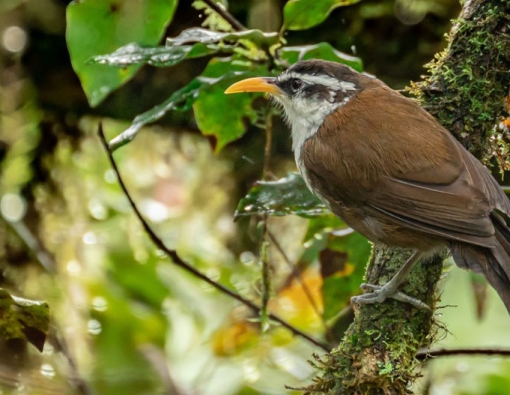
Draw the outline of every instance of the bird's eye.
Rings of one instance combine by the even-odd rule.
[[[297,78],[294,78],[290,80],[290,86],[291,88],[294,92],[300,89],[303,85],[304,84],[303,81]]]

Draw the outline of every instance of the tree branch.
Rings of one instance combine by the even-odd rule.
[[[99,124],[98,133],[101,142],[107,154],[110,163],[115,173],[120,186],[130,205],[146,233],[157,248],[164,252],[167,256],[171,258],[174,264],[196,277],[210,285],[220,292],[236,300],[249,308],[256,315],[260,315],[260,307],[254,303],[221,284],[213,280],[183,260],[175,250],[168,248],[152,229],[142,215],[127,189],[118,169],[112,153],[108,146],[101,124]],[[329,345],[323,343],[298,329],[279,317],[273,314],[267,316],[272,320],[278,323],[293,333],[293,334],[302,338],[326,351],[330,350]]]
[[[474,356],[478,356],[482,355],[487,356],[505,356],[510,357],[510,349],[502,349],[468,348],[448,349],[444,349],[426,350],[421,350],[417,353],[416,358],[420,360],[425,360],[431,358],[446,356],[469,355]]]
[[[412,86],[412,93],[420,99],[421,104],[479,158],[487,160],[499,148],[508,153],[508,148],[501,137],[495,136],[495,126],[506,113],[504,102],[510,83],[510,38],[507,31],[510,24],[510,3],[506,0],[473,0],[464,2],[464,8],[460,18],[450,32],[448,49],[438,55],[429,67],[429,74],[423,81]],[[420,349],[429,347],[435,336],[437,329],[433,315],[392,300],[379,305],[361,306],[339,347],[320,361],[316,366],[322,373],[308,389],[309,393],[346,394],[409,394],[409,385],[417,378],[416,369],[425,357],[417,353]],[[442,270],[442,259],[439,257],[424,264],[419,264],[414,267],[403,291],[435,308],[436,300],[435,292]],[[382,278],[391,278],[399,269],[409,254],[406,250],[376,246],[366,274],[367,283],[377,283]]]

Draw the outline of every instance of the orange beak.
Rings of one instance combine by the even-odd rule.
[[[277,96],[282,94],[282,92],[275,82],[276,82],[275,78],[267,77],[258,77],[252,78],[245,79],[235,83],[228,88],[225,92],[225,94],[239,93],[246,92],[260,92],[269,93]]]

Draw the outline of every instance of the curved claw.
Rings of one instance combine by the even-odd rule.
[[[390,287],[382,286],[364,283],[359,287],[365,292],[369,291],[371,293],[366,293],[361,295],[355,296],[351,298],[351,303],[355,305],[383,303],[387,298],[391,298],[401,302],[410,304],[418,309],[432,311],[429,306],[420,300],[412,297],[400,291],[395,291]]]

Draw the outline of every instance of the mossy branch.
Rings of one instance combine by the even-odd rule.
[[[461,16],[455,23],[449,37],[449,46],[444,52],[437,54],[434,60],[427,65],[428,74],[423,81],[411,84],[410,93],[417,97],[423,107],[438,119],[475,156],[486,163],[493,158],[497,159],[502,169],[506,170],[510,169],[509,150],[508,139],[498,129],[498,124],[509,114],[505,98],[509,94],[510,82],[510,4],[507,0],[485,1],[476,0],[465,3]]]
[[[466,146],[474,155],[485,162],[496,157],[503,168],[507,168],[510,162],[506,158],[509,148],[505,141],[503,132],[498,132],[497,126],[507,115],[505,100],[510,84],[510,2],[506,0],[473,0],[465,2],[460,18],[455,22],[448,38],[449,44],[446,50],[436,56],[428,66],[428,75],[420,82],[412,84],[409,90],[420,102],[424,108],[432,114]],[[409,394],[410,386],[419,374],[419,367],[422,362],[415,358],[420,347],[429,347],[437,332],[433,314],[415,309],[399,302],[390,300],[380,305],[362,306],[356,313],[355,319],[338,348],[315,363],[320,374],[305,392],[311,394]],[[434,309],[436,302],[435,290],[442,270],[442,257],[415,266],[403,291],[422,300]],[[367,272],[366,278],[369,283],[383,283],[397,272],[409,255],[409,251],[378,246],[374,250]]]

